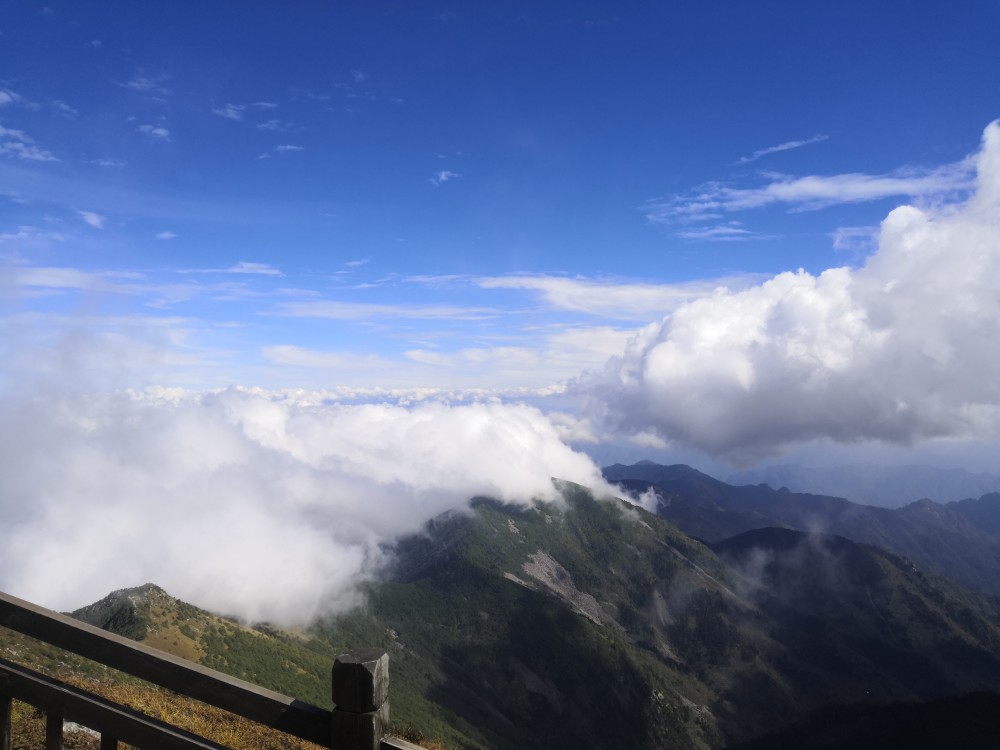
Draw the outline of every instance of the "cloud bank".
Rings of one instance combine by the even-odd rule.
[[[427,403],[411,407],[369,404],[346,406],[305,398],[295,400],[258,390],[232,388],[218,392],[164,391],[97,396],[44,396],[0,402],[0,470],[6,481],[0,500],[0,588],[58,609],[76,608],[118,588],[153,581],[186,600],[252,620],[303,622],[322,610],[355,604],[355,585],[375,575],[386,554],[384,545],[444,511],[464,508],[474,495],[487,495],[512,503],[555,497],[551,476],[602,487],[599,470],[589,459],[564,445],[554,425],[533,407],[484,403],[458,406]]]
[[[877,440],[906,445],[927,438],[997,437],[1000,420],[1000,382],[993,376],[1000,365],[1000,129],[999,120],[987,126],[978,156],[975,190],[966,202],[923,210],[907,205],[894,209],[881,224],[877,249],[860,269],[834,268],[815,276],[804,271],[784,273],[750,289],[735,292],[724,289],[680,307],[661,321],[644,328],[602,373],[581,380],[604,424],[626,433],[649,433],[740,462],[774,454],[794,443],[825,438],[840,442]]]

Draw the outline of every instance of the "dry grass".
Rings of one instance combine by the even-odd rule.
[[[157,687],[136,683],[129,684],[105,680],[90,679],[71,674],[60,674],[60,680],[235,750],[322,750],[320,746],[293,737],[227,712]],[[16,700],[13,705],[13,742],[11,750],[43,750],[45,737],[45,717],[42,711]],[[99,750],[100,740],[96,734],[87,730],[68,728],[64,731],[64,750]],[[412,727],[404,727],[394,733],[400,737],[430,750],[451,750],[448,746],[428,738]],[[120,748],[131,748],[122,742]]]
[[[126,684],[86,679],[71,675],[60,675],[60,680],[141,712],[152,717],[236,750],[320,750],[320,746],[298,739],[243,718],[162,689],[140,684]],[[43,712],[15,700],[13,708],[13,750],[41,750],[44,746],[45,722]],[[99,750],[99,737],[84,731],[65,731],[63,747],[67,750]]]

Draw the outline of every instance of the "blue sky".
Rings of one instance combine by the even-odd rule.
[[[376,576],[388,543],[477,494],[519,503],[556,496],[552,476],[603,489],[598,464],[622,458],[685,461],[718,473],[764,461],[920,461],[996,472],[1000,415],[1000,1],[959,2],[424,3],[8,2],[0,4],[0,476],[0,589],[61,609],[73,609],[116,589],[153,580],[182,598],[221,611],[286,623],[357,602],[355,583]]]
[[[1000,2],[937,3],[516,3],[232,4],[6,2],[0,12],[0,248],[10,348],[19,372],[51,373],[67,367],[96,386],[214,388],[232,385],[375,392],[426,389],[535,399],[534,403],[622,351],[634,332],[722,285],[733,291],[750,288],[781,272],[861,266],[877,247],[877,226],[896,205],[946,205],[968,197],[981,133],[1000,111]],[[67,361],[67,338],[89,354]]]

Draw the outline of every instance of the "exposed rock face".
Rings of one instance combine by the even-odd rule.
[[[571,574],[559,563],[546,552],[540,550],[529,556],[529,561],[523,565],[523,572],[541,584],[546,589],[568,604],[575,611],[598,625],[604,624],[608,618],[598,602],[592,595],[581,591],[576,587]]]

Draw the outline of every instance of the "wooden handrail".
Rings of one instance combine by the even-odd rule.
[[[134,746],[171,750],[224,750],[222,746],[147,716],[8,661],[0,659],[0,694],[12,695],[45,711],[49,717],[59,720],[59,729],[63,719],[75,722]]]
[[[388,724],[388,655],[375,649],[340,655],[333,667],[333,711],[322,709],[113,634],[67,616],[0,592],[0,625],[194,699],[299,738],[339,750],[423,750],[419,746],[397,738],[383,736]],[[168,750],[224,750],[222,746],[16,664],[0,659],[0,750],[10,749],[11,697],[31,703],[48,713],[47,733],[60,732],[64,718],[101,732],[103,747],[116,747],[119,740],[131,745]]]
[[[332,727],[331,712],[174,656],[0,592],[0,625],[130,674],[144,680],[289,734],[325,746],[330,746]]]

